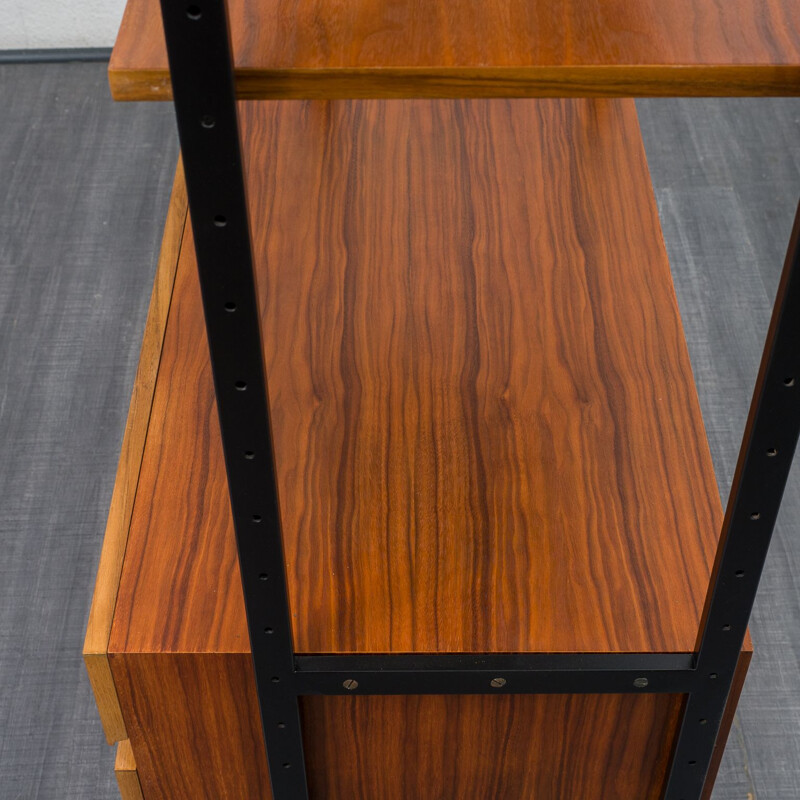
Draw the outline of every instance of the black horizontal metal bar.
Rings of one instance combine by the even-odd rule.
[[[696,680],[692,654],[491,654],[487,655],[437,654],[384,654],[378,655],[344,655],[295,656],[294,690],[299,694],[462,694],[501,693],[519,694],[542,693],[687,693],[693,690]]]

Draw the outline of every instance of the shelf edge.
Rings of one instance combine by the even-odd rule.
[[[391,67],[304,69],[269,69],[241,67],[235,70],[239,99],[384,99],[407,98],[451,99],[464,98],[633,97],[800,96],[800,65],[611,65],[496,67]],[[139,69],[116,65],[113,56],[108,70],[112,97],[119,101],[167,101],[172,99],[170,78],[166,66]]]

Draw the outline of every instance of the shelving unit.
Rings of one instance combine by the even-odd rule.
[[[583,4],[231,2],[233,71],[223,2],[165,3],[164,7],[191,217],[179,169],[87,636],[87,663],[109,741],[129,740],[143,797],[324,798],[708,798],[751,653],[746,625],[800,426],[794,387],[800,331],[793,238],[727,515],[723,519],[633,102],[596,95],[800,93],[800,7],[787,1]],[[130,0],[110,67],[112,90],[119,99],[165,99],[172,95],[158,7],[152,0]]]

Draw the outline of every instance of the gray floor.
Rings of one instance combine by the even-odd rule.
[[[165,105],[113,105],[108,98],[103,64],[0,67],[0,453],[0,798],[116,798],[111,750],[105,745],[79,653],[144,320],[176,150],[171,109]],[[640,101],[640,115],[721,492],[727,495],[767,320],[800,187],[800,101]],[[752,623],[756,653],[714,796],[715,800],[798,800],[800,790],[800,483],[792,477]]]

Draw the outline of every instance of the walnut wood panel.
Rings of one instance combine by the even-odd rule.
[[[407,97],[651,95],[797,94],[800,90],[800,5],[794,0],[614,0],[350,0],[229,0],[239,93],[243,97]],[[158,0],[129,0],[110,65],[111,90],[117,99],[165,99],[171,96]]]
[[[647,652],[692,651],[722,514],[632,101],[301,101],[241,106],[294,631],[298,652]],[[112,634],[113,652],[244,652],[248,644],[192,247],[182,253]]]
[[[131,745],[128,739],[118,742],[115,763],[115,774],[120,792],[121,800],[143,800],[143,796]]]
[[[672,743],[682,704],[681,695],[619,695],[420,696],[306,697],[301,704],[311,797],[315,800],[442,800],[446,798],[491,798],[495,800],[537,800],[542,797],[563,800],[660,800]]]
[[[187,201],[182,166],[179,162],[172,192],[142,344],[111,502],[84,642],[83,655],[107,740],[110,744],[126,739],[126,732],[107,658],[107,652],[131,517],[145,442],[176,270],[187,214]]]
[[[128,654],[111,656],[111,666],[124,711],[143,795],[148,800],[167,798],[193,798],[209,800],[270,800],[269,779],[250,654]]]

